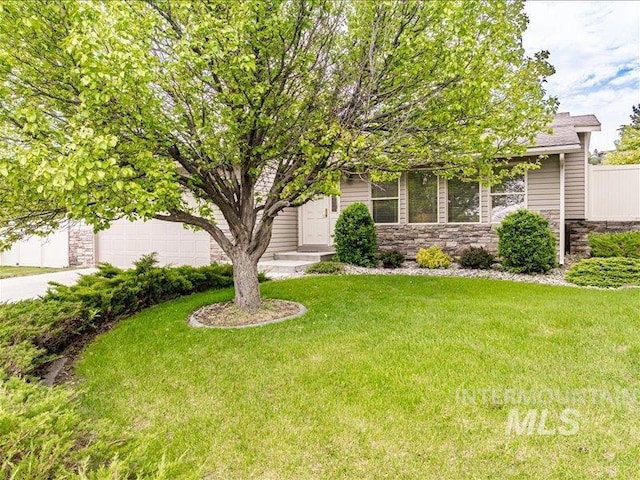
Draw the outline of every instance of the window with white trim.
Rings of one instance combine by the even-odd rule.
[[[398,223],[399,211],[398,213],[399,205],[398,197],[399,187],[399,179],[397,180],[380,182],[371,184],[371,197],[373,218],[375,223]]]
[[[491,203],[490,210],[491,222],[497,223],[502,221],[506,215],[526,206],[526,183],[524,174],[519,175],[503,179],[501,183],[492,187],[490,195]]]
[[[408,223],[436,223],[438,220],[438,177],[431,172],[423,171],[412,171],[407,173],[408,215]]]
[[[447,214],[448,222],[456,223],[469,222],[480,222],[480,191],[478,182],[464,182],[458,179],[450,179],[447,183]]]

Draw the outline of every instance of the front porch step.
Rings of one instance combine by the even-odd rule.
[[[275,260],[270,260],[260,261],[258,264],[258,270],[268,275],[284,275],[304,272],[307,267],[317,262],[313,261],[295,260],[281,260],[277,259]]]
[[[323,261],[330,261],[334,255],[334,251],[314,252],[307,252],[294,251],[290,252],[283,252],[274,254],[274,260],[301,261],[315,263]]]

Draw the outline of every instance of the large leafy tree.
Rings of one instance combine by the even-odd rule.
[[[521,1],[389,1],[323,0],[99,1],[53,0],[0,3],[0,226],[7,242],[26,234],[51,232],[63,218],[82,220],[102,230],[115,219],[158,219],[186,224],[206,230],[233,261],[237,306],[252,311],[260,306],[256,263],[269,244],[274,219],[284,208],[301,205],[314,196],[332,191],[341,172],[400,171],[415,163],[432,164],[452,175],[468,178],[489,177],[497,158],[518,154],[548,122],[556,101],[545,97],[542,83],[553,71],[545,51],[527,58],[520,41],[527,22]]]
[[[615,142],[616,150],[605,155],[605,163],[622,165],[627,164],[640,164],[640,104],[632,106],[632,114],[630,115],[631,123],[620,127],[619,132],[620,138]]]

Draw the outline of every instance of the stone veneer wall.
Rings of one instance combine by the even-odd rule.
[[[588,245],[588,233],[616,233],[630,231],[640,231],[640,221],[590,221],[582,220],[580,221],[567,221],[567,234],[569,241],[569,249],[571,254],[575,254],[587,257],[590,253],[590,249]]]
[[[476,247],[483,247],[492,252],[496,252],[498,244],[497,228],[499,224],[471,223],[443,223],[441,224],[412,224],[388,225],[380,224],[376,226],[379,247],[383,249],[395,249],[401,252],[409,258],[415,258],[418,249],[435,245],[440,246],[443,250],[452,255],[458,255],[462,250],[471,246]],[[559,212],[552,210],[539,212],[549,220],[551,229],[559,242]]]
[[[73,224],[69,226],[69,267],[92,267],[96,265],[95,248],[95,239],[92,227],[82,224]]]

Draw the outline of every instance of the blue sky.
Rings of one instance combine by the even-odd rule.
[[[550,61],[556,69],[556,74],[551,77],[547,85],[548,93],[558,97],[560,102],[559,111],[568,111],[573,115],[594,113],[602,123],[602,132],[593,132],[590,149],[607,150],[613,149],[620,125],[629,123],[632,105],[640,103],[640,1],[539,1],[531,0],[526,3],[525,10],[529,18],[529,26],[524,36],[524,47],[529,54],[545,49],[551,52]]]

